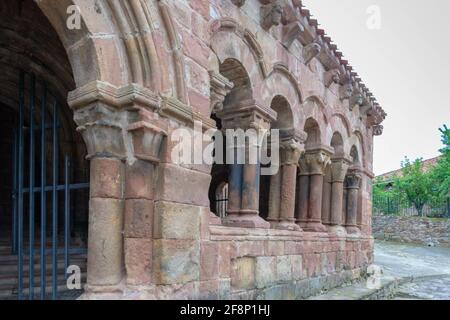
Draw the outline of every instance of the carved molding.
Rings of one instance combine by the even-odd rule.
[[[333,83],[335,84],[339,84],[341,72],[340,73],[339,69],[333,69],[326,72],[325,71],[324,78],[324,83],[327,88],[329,88]]]

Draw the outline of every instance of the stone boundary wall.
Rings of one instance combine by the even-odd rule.
[[[439,245],[446,246],[450,246],[450,220],[442,220],[413,217],[401,217],[389,215],[374,215],[372,227],[375,239],[390,241],[395,241],[407,243],[419,243],[432,246]]]

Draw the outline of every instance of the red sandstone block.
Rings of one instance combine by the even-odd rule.
[[[219,281],[217,280],[212,280],[210,281],[201,281],[199,285],[200,299],[203,300],[215,300],[219,299]]]
[[[209,1],[201,0],[189,0],[189,3],[192,9],[200,14],[207,20],[211,19],[210,18],[210,3]]]
[[[209,25],[207,21],[199,14],[193,11],[191,20],[192,22],[192,30],[193,32],[198,38],[203,39],[209,39],[210,33],[210,28],[208,28]]]
[[[91,198],[110,198],[121,199],[123,196],[123,182],[124,184],[123,164],[120,160],[109,158],[95,158],[91,160],[90,185],[90,192]]]
[[[153,223],[154,207],[154,203],[152,200],[130,199],[125,201],[124,231],[125,237],[132,238],[151,238],[152,236]]]
[[[182,32],[183,38],[183,50],[186,55],[195,61],[202,66],[206,68],[208,67],[209,58],[211,51],[205,43],[194,35],[185,31]]]
[[[270,240],[265,242],[265,255],[268,256],[281,256],[285,254],[285,246],[284,241],[272,241]]]
[[[231,246],[229,242],[220,242],[219,247],[219,258],[218,256],[219,264],[219,277],[222,278],[230,278],[231,270]]]
[[[218,267],[219,259],[219,244],[216,242],[201,242],[201,254],[200,279],[201,281],[210,280],[218,280],[219,276],[219,265]]]
[[[126,167],[126,184],[125,197],[128,199],[135,199],[139,198],[144,199],[154,199],[154,168],[152,164],[138,159],[135,163]]]
[[[235,244],[236,252],[235,251],[236,257],[254,257],[263,256],[264,254],[264,242],[262,241],[240,241]]]
[[[127,283],[131,285],[143,285],[150,284],[151,280],[152,260],[152,239],[135,239],[125,238],[124,244],[125,258],[125,264],[127,276]]]
[[[191,107],[192,106],[193,110],[206,116],[209,116],[210,108],[210,102],[209,97],[205,96],[202,94],[193,89],[189,89],[188,94]]]

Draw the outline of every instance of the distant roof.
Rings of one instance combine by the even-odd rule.
[[[422,168],[426,171],[428,171],[437,164],[438,160],[442,157],[440,156],[434,158],[422,161]],[[400,169],[395,170],[381,175],[377,176],[377,178],[385,181],[390,180],[395,176],[397,175],[401,175],[402,171],[401,167]]]

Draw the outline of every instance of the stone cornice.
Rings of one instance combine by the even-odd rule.
[[[140,106],[152,109],[158,109],[161,104],[161,98],[150,90],[136,84],[132,84],[122,87],[117,87],[105,82],[97,81],[93,81],[69,93],[68,98],[68,105],[74,110],[82,108],[96,102],[102,102],[111,107],[119,109],[125,109],[131,106]]]

